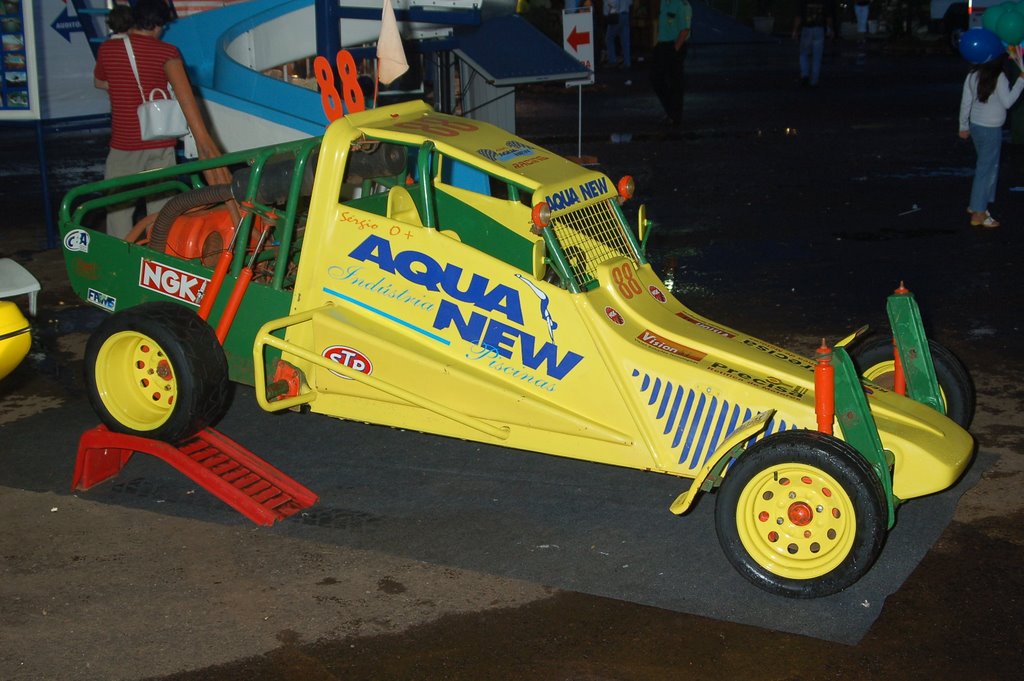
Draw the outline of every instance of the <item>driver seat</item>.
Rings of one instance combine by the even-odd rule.
[[[389,218],[406,223],[418,226],[423,226],[419,211],[409,191],[404,186],[394,186],[389,191],[388,195],[386,213]]]

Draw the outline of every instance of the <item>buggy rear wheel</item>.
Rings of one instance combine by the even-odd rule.
[[[86,350],[86,382],[90,401],[99,418],[110,430],[174,443],[190,436],[216,421],[226,408],[228,399],[228,378],[226,358],[210,326],[192,311],[172,302],[154,302],[139,305],[114,314],[105,320],[90,337]]]

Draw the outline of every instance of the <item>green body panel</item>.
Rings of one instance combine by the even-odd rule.
[[[108,205],[154,195],[167,190],[180,192],[204,186],[202,171],[219,167],[248,171],[248,181],[236,188],[245,198],[240,202],[247,206],[238,230],[238,244],[248,244],[254,213],[275,224],[273,238],[278,246],[274,249],[266,248],[259,256],[275,271],[271,285],[251,281],[224,344],[232,381],[253,385],[252,347],[257,331],[267,320],[288,315],[293,297],[286,279],[290,263],[295,264],[301,244],[299,206],[305,172],[322,139],[318,137],[225,155],[215,159],[199,161],[91,183],[74,188],[64,198],[59,211],[60,229],[69,279],[76,293],[84,300],[112,313],[148,301],[171,299],[198,311],[199,296],[213,272],[197,259],[187,259],[123,241],[86,226],[100,220]],[[258,191],[265,169],[284,161],[291,173],[277,180],[278,190],[288,197],[283,206],[271,208],[258,203]],[[229,272],[222,285],[208,320],[215,328],[240,273],[250,260],[244,248],[237,248]],[[146,287],[144,273],[154,274],[147,262],[171,268],[166,286]],[[172,295],[178,284],[185,289],[186,295]],[[276,352],[268,355],[268,364],[275,362]]]
[[[895,520],[895,509],[897,502],[893,494],[892,477],[889,462],[884,449],[858,374],[846,350],[842,347],[833,349],[832,362],[835,373],[835,411],[845,441],[858,450],[879,477],[885,493],[888,512],[888,528],[893,527]]]
[[[88,251],[65,251],[70,282],[76,294],[87,301],[111,312],[124,309],[149,301],[172,299],[196,311],[198,306],[141,286],[144,261],[163,264],[207,280],[213,272],[196,260],[184,260],[171,255],[157,253],[146,247],[133,245],[93,230],[85,230],[88,234]],[[268,320],[288,314],[292,298],[291,292],[276,290],[260,283],[251,283],[225,342],[225,353],[228,359],[230,379],[242,383],[253,385],[252,349],[256,333],[262,324]],[[233,276],[227,275],[210,317],[211,324],[216,326],[236,280]],[[198,294],[202,284],[197,284],[188,290]],[[65,238],[70,230],[65,228],[61,236]]]
[[[224,343],[224,348],[229,367],[229,376],[232,381],[254,386],[253,354],[252,350],[257,333],[262,325],[269,320],[285,316],[289,313],[292,302],[292,292],[276,290],[269,286],[253,282],[248,285],[245,296]],[[235,277],[227,276],[210,316],[210,323],[215,326],[221,318],[221,314],[235,281]],[[273,376],[273,367],[280,353],[268,353],[266,371]]]
[[[532,272],[532,242],[507,229],[504,225],[472,207],[449,196],[443,191],[435,192],[439,224],[450,226],[452,230],[458,234],[462,242],[512,265],[526,272]],[[459,225],[472,226],[472,229],[459,229]]]
[[[382,216],[386,215],[387,209],[387,193],[380,193],[366,196],[346,202],[347,206]],[[413,200],[417,203],[417,207],[422,211],[422,207],[416,197],[416,194],[412,194]]]
[[[908,291],[894,293],[887,298],[887,311],[906,380],[908,396],[945,414],[945,408],[941,395],[928,342],[921,319],[920,312],[913,294]]]

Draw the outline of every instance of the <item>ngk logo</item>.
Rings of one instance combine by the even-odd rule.
[[[198,306],[209,280],[205,278],[153,261],[142,259],[141,265],[139,286],[190,304]]]
[[[367,357],[357,350],[346,346],[335,345],[327,348],[323,351],[322,356],[328,359],[367,375],[371,375],[373,367],[371,362]],[[331,373],[347,380],[353,380],[337,372],[332,371]]]

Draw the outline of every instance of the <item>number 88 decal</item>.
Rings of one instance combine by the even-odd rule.
[[[345,111],[353,113],[365,110],[365,98],[359,85],[357,68],[351,53],[346,50],[340,50],[336,57],[337,73],[342,86],[342,91],[339,96],[330,62],[324,56],[317,56],[313,64],[316,78],[320,91],[323,108],[329,122],[333,122],[344,115]]]
[[[618,291],[623,298],[627,300],[640,293],[644,290],[636,277],[631,264],[628,262],[618,267],[612,269],[612,279]]]

